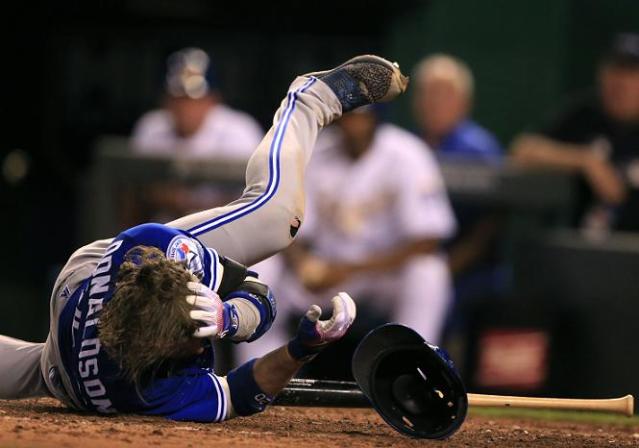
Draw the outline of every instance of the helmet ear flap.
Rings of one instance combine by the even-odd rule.
[[[388,324],[374,330],[362,340],[353,357],[353,373],[362,390],[386,422],[401,433],[415,438],[438,439],[447,438],[460,428],[466,416],[468,403],[465,388],[452,363],[441,349],[428,344],[415,332],[409,328],[395,324]]]

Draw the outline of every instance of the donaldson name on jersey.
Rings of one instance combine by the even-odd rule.
[[[209,344],[203,353],[186,360],[180,365],[179,374],[164,377],[160,374],[148,387],[141,391],[124,379],[118,366],[101,347],[97,332],[100,312],[112,296],[120,266],[129,250],[139,245],[156,247],[163,251],[169,259],[184,263],[201,281],[215,291],[221,282],[222,270],[217,253],[212,249],[204,247],[198,240],[183,231],[158,224],[144,224],[127,230],[114,239],[93,272],[72,295],[60,316],[58,338],[61,355],[65,369],[70,378],[81,409],[104,413],[129,412],[163,415],[176,420],[219,421],[225,417],[228,403],[219,380],[213,373],[213,352]]]

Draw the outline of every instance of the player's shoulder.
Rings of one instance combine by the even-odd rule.
[[[153,129],[170,126],[172,122],[171,115],[167,110],[163,109],[153,109],[143,114],[138,120],[134,128],[139,131],[140,130],[152,128]]]
[[[479,124],[471,120],[466,120],[460,127],[460,138],[470,150],[477,152],[490,154],[495,153],[499,154],[502,152],[501,147],[496,137],[488,130]]]
[[[226,126],[230,126],[238,128],[243,128],[249,131],[262,133],[262,129],[256,119],[246,112],[233,108],[225,104],[218,104],[211,112],[212,116],[217,120],[220,120]]]
[[[396,125],[388,123],[384,123],[379,125],[376,138],[384,145],[382,146],[389,148],[395,145],[401,145],[402,148],[405,148],[404,152],[412,155],[425,153],[429,150],[428,146],[424,141],[414,134]]]
[[[342,136],[340,131],[334,124],[320,130],[317,140],[313,149],[312,160],[315,163],[322,162],[326,162],[343,157],[343,153],[340,149],[342,142]]]
[[[119,235],[134,238],[139,237],[143,235],[158,235],[173,234],[177,234],[182,233],[176,229],[163,224],[155,223],[145,223],[127,229]]]
[[[206,248],[196,237],[185,231],[162,224],[154,223],[146,223],[128,229],[120,234],[116,239],[123,239],[122,250],[126,251],[136,246],[147,246],[154,247],[162,251],[168,259],[178,262],[185,262],[192,272],[205,278],[210,273],[205,273],[205,268],[210,265],[212,256],[217,260],[214,250]],[[215,274],[211,274],[215,285]]]
[[[558,115],[562,115],[569,118],[575,118],[582,119],[587,116],[602,114],[601,100],[595,91],[590,89],[574,92],[561,99],[558,106],[555,109]]]
[[[191,246],[194,245],[199,247],[201,245],[193,242],[194,238],[186,232],[163,224],[155,223],[144,223],[130,228],[120,233],[115,240],[124,240],[123,248],[129,248],[138,245],[155,247],[167,252],[167,257],[172,249],[177,250],[185,245]]]
[[[376,139],[378,148],[383,155],[390,160],[394,160],[397,164],[409,166],[413,165],[417,168],[425,165],[436,166],[436,161],[429,146],[421,139],[413,133],[393,124],[385,123],[378,127]]]

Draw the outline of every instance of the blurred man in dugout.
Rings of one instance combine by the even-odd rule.
[[[442,242],[454,234],[456,224],[437,165],[426,145],[411,133],[392,125],[379,123],[376,111],[370,107],[357,110],[342,117],[336,125],[322,131],[308,169],[306,216],[296,243],[283,255],[263,262],[259,267],[262,276],[269,282],[278,298],[278,318],[273,329],[261,341],[238,348],[240,359],[250,358],[253,354],[285,341],[288,336],[287,316],[307,308],[309,303],[327,304],[324,299],[334,291],[347,291],[358,303],[358,323],[362,332],[370,330],[375,322],[394,321],[409,325],[433,343],[438,342],[450,299],[451,287],[446,257],[441,248]],[[348,352],[339,357],[329,353],[323,358],[331,358],[330,363],[349,363]]]
[[[439,156],[449,159],[459,158],[466,161],[471,160],[497,163],[501,161],[503,151],[497,140],[491,133],[469,118],[472,108],[474,84],[472,73],[466,64],[457,58],[442,54],[436,54],[425,58],[418,63],[413,73],[413,110],[417,122],[419,134]]]
[[[474,89],[473,76],[468,66],[457,58],[442,54],[436,54],[420,60],[413,72],[413,111],[419,134],[442,163],[454,163],[458,162],[497,165],[503,161],[503,151],[497,139],[487,130],[469,118],[472,109]],[[507,282],[507,271],[499,260],[498,240],[502,220],[499,211],[471,204],[454,203],[454,210],[460,228],[456,235],[447,245],[450,268],[454,277],[456,301],[462,304],[469,300],[501,295]]]
[[[612,44],[600,62],[597,71],[597,90],[577,95],[557,111],[551,119],[534,131],[520,136],[513,144],[515,160],[526,166],[556,168],[579,174],[582,181],[573,223],[594,236],[602,236],[612,230],[629,231],[639,231],[639,34],[620,34],[614,38]]]
[[[250,115],[233,109],[224,104],[212,62],[206,52],[198,48],[186,48],[171,54],[167,60],[162,107],[148,112],[139,119],[134,128],[131,145],[134,152],[143,156],[164,157],[175,159],[216,159],[245,164],[263,137],[262,129]],[[191,188],[172,181],[154,185],[143,192],[146,205],[153,218],[166,220],[197,210],[227,202],[228,196],[237,194],[206,186]],[[141,209],[137,203],[135,208]]]

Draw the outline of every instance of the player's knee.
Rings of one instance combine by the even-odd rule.
[[[272,252],[275,253],[282,251],[292,244],[301,228],[304,216],[302,207],[297,207],[297,210],[291,211],[287,206],[287,210],[283,210],[272,222],[270,243],[272,247]]]

